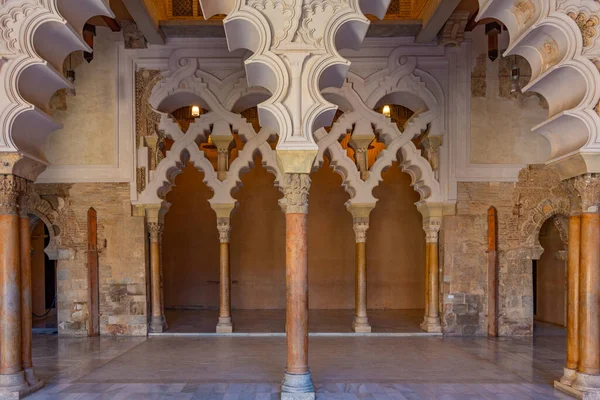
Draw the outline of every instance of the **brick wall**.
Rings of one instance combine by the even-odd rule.
[[[499,332],[500,336],[531,335],[533,326],[532,259],[537,259],[541,254],[538,238],[539,230],[544,221],[557,215],[568,214],[568,198],[567,193],[554,169],[537,165],[522,169],[518,182],[512,183],[466,182],[458,183],[457,215],[444,217],[443,229],[441,233],[442,259],[443,270],[441,287],[442,319],[445,335],[486,335],[487,325],[487,212],[490,206],[496,207],[498,214],[498,253],[499,267],[498,316]]]
[[[97,210],[98,230],[100,312],[100,330],[102,335],[147,335],[147,284],[145,240],[145,230],[143,217],[132,217],[129,195],[129,184],[113,183],[100,183],[96,184],[48,184],[36,185],[36,192],[41,195],[56,195],[66,200],[54,224],[60,228],[59,243],[61,257],[57,263],[57,303],[59,335],[87,335],[88,297],[87,266],[87,212],[91,206]]]

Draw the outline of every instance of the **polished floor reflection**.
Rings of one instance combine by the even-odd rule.
[[[234,326],[234,332],[241,333],[285,333],[285,310],[233,310],[232,315]],[[423,319],[424,310],[370,310],[368,314],[373,333],[421,333],[420,324]],[[216,325],[218,318],[218,311],[208,310],[171,310],[167,309],[165,313],[169,327],[167,333],[208,333],[215,332]],[[354,310],[309,310],[309,331],[315,333],[351,333]]]
[[[460,338],[420,337],[392,338],[378,337],[310,338],[310,363],[319,399],[421,400],[434,399],[446,400],[495,399],[568,399],[552,389],[552,381],[561,375],[564,358],[564,334],[562,329],[545,326],[535,338]],[[169,337],[137,338],[97,338],[93,339],[61,338],[54,336],[35,336],[34,353],[38,374],[50,383],[45,389],[30,398],[35,399],[204,399],[208,400],[277,399],[285,358],[285,338],[175,338]]]

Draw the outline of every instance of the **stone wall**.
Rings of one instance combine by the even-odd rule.
[[[538,240],[539,232],[544,221],[557,215],[567,215],[569,211],[567,193],[554,169],[537,165],[522,169],[517,183],[459,182],[456,216],[445,216],[441,235],[442,249],[442,321],[445,335],[486,335],[487,322],[487,210],[493,205],[498,211],[498,260],[499,264],[498,313],[499,335],[504,336],[531,335],[533,326],[532,259],[539,259],[543,251]]]
[[[59,258],[57,265],[57,303],[59,335],[87,335],[88,301],[87,256],[87,213],[91,206],[97,211],[98,226],[100,331],[102,335],[147,335],[147,284],[144,218],[140,217],[132,217],[129,196],[129,184],[121,183],[88,184],[36,184],[36,191],[41,197],[55,195],[65,200],[53,224],[61,231],[58,236]]]

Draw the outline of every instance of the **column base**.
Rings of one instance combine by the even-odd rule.
[[[439,317],[425,317],[423,322],[422,322],[420,326],[422,330],[423,330],[430,333],[440,333],[442,332],[440,319]]]
[[[20,372],[16,374],[6,375],[0,375],[0,400],[17,399],[21,399],[41,389],[44,385],[44,381],[37,381],[34,385],[30,385],[25,381],[25,372]]]
[[[216,333],[232,333],[233,331],[233,326],[231,317],[219,317],[219,319],[218,323],[216,327]]]
[[[282,384],[281,400],[315,400],[315,391],[310,372],[306,374],[296,375],[298,374],[290,374],[286,372]]]
[[[563,376],[561,377],[559,382],[564,385],[571,386],[576,378],[577,372],[575,369],[566,368],[562,369],[564,370]]]
[[[167,327],[165,318],[162,316],[159,317],[155,316],[151,316],[149,329],[150,327],[150,332],[155,333],[161,333],[166,331]]]
[[[354,319],[352,326],[353,331],[357,333],[371,333],[372,329],[368,322],[368,318],[366,317],[359,317],[355,316]]]
[[[27,382],[30,386],[34,386],[38,384],[39,380],[36,376],[35,372],[33,367],[29,368],[24,369],[25,377],[25,378]]]
[[[600,375],[593,375],[577,372],[576,377],[571,386],[572,389],[581,393],[581,400],[600,400]]]

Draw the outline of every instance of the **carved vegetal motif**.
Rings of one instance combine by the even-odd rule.
[[[526,25],[531,21],[534,16],[535,12],[535,6],[531,0],[521,0],[512,7],[511,11],[515,16],[520,27],[524,27]]]
[[[0,175],[0,214],[15,214],[17,211],[17,200],[20,194],[26,187],[26,183],[25,179],[12,175]]]
[[[18,38],[18,30],[20,21],[21,21],[38,10],[43,7],[41,0],[15,1],[4,0],[0,5],[8,7],[8,10],[2,12],[0,19],[0,53],[16,54],[22,51]]]
[[[600,211],[600,174],[585,174],[585,175],[574,178],[574,186],[581,198],[582,212],[596,212]]]
[[[135,89],[136,101],[136,141],[138,149],[144,145],[142,138],[148,136],[156,135],[156,131],[157,127],[160,122],[160,115],[151,108],[149,101],[153,88],[161,79],[160,71],[156,70],[139,69],[136,73]]]
[[[230,222],[230,218],[218,218],[217,221],[217,227],[219,234],[220,243],[229,243],[230,239],[230,233],[231,229]]]
[[[141,193],[145,190],[146,186],[146,167],[138,167],[136,172],[136,179],[137,193]]]
[[[540,52],[543,60],[542,71],[545,71],[556,64],[559,60],[559,50],[557,42],[553,38],[548,37],[545,41]]]
[[[357,217],[353,219],[353,229],[355,233],[356,243],[365,243],[367,236],[367,232],[369,228],[369,217]]]
[[[161,241],[164,225],[161,223],[150,222],[147,224],[148,228],[148,233],[152,242],[159,242]]]
[[[600,21],[597,16],[593,15],[589,16],[586,12],[581,12],[577,13],[573,11],[568,13],[568,14],[576,23],[580,30],[582,35],[583,47],[586,48],[592,46],[598,34],[598,30],[597,28]]]
[[[442,220],[440,217],[432,217],[424,219],[423,224],[423,228],[426,234],[426,243],[437,243],[439,236],[439,232],[441,228],[441,224]]]
[[[287,204],[286,213],[301,213],[308,214],[308,197],[311,184],[310,176],[306,174],[290,173],[292,174],[285,174],[284,181],[284,193]]]
[[[299,5],[300,1],[296,0],[248,0],[247,5],[256,9],[265,15],[271,27],[273,38],[273,47],[277,47],[280,43],[293,36],[293,32],[296,28],[295,24],[297,24],[295,16],[299,11]]]
[[[347,6],[346,1],[340,0],[312,0],[304,2],[302,9],[302,17],[298,30],[298,34],[305,43],[320,48],[324,47],[323,39],[325,29],[332,16]]]

